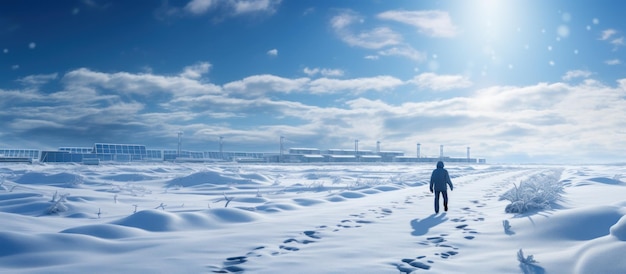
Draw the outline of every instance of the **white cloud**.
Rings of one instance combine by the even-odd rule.
[[[270,56],[277,56],[278,54],[278,50],[276,49],[272,49],[268,51],[267,52],[266,54]]]
[[[185,10],[191,13],[196,15],[206,13],[209,9],[215,5],[214,0],[192,0],[185,6]]]
[[[330,77],[339,77],[344,75],[344,71],[342,70],[337,69],[315,68],[311,68],[305,67],[303,70],[304,73],[311,77],[316,75],[319,74],[323,76]]]
[[[570,71],[567,71],[565,75],[561,78],[565,81],[569,81],[576,78],[587,78],[591,76],[592,74],[592,72],[585,70],[574,70]]]
[[[234,6],[235,14],[242,14],[256,12],[262,12],[275,13],[275,6],[279,4],[282,0],[241,0],[239,1],[234,1],[232,2]]]
[[[607,40],[613,36],[613,35],[617,34],[617,31],[613,29],[609,29],[602,31],[602,32],[600,40]]]
[[[208,73],[211,67],[211,64],[207,62],[201,62],[194,65],[185,67],[183,71],[180,75],[185,78],[197,79],[198,78],[202,77],[202,75]]]
[[[621,64],[621,60],[617,59],[610,59],[612,60],[607,60],[604,62],[608,65],[617,65]]]
[[[10,51],[6,48],[4,48],[3,50],[3,54],[4,52],[5,54],[9,52]]]
[[[17,65],[12,65],[11,68],[12,70],[16,70],[20,68],[20,66],[16,64]]]
[[[417,28],[420,33],[435,37],[455,37],[458,31],[456,26],[452,22],[451,18],[447,12],[435,10],[423,11],[408,11],[397,10],[393,11],[389,11],[378,14],[378,18],[395,21],[410,25]]]
[[[620,38],[613,39],[610,43],[615,46],[616,46],[616,47],[625,45],[624,41],[624,37],[618,37]]]
[[[356,23],[362,23],[363,19],[358,15],[351,11],[345,11],[340,14],[333,17],[330,22],[332,27],[340,38],[340,39],[352,46],[356,46],[371,49],[379,49],[388,46],[398,45],[402,40],[401,35],[386,27],[380,27],[365,31],[355,32],[349,28]]]
[[[36,43],[32,42],[30,44],[29,42],[29,46],[28,44],[29,49],[35,49],[36,47]]]
[[[399,44],[402,40],[402,38],[399,34],[388,28],[383,27],[379,27],[369,31],[364,31],[357,34],[350,33],[346,33],[340,34],[343,41],[347,43],[352,46],[356,46],[371,49],[379,49],[387,46],[391,46]]]
[[[364,57],[365,59],[372,60],[378,60],[379,58],[379,56],[377,55],[368,55]]]
[[[357,22],[362,22],[363,20],[359,15],[354,12],[350,11],[345,11],[331,18],[331,26],[336,30],[342,30],[353,24]]]
[[[262,12],[272,14],[276,11],[277,6],[281,3],[282,0],[230,0],[226,1],[218,0],[192,0],[185,5],[184,10],[192,14],[197,15],[205,14],[211,10],[220,7],[227,9],[232,16],[237,16],[246,14]]]
[[[440,75],[433,73],[423,73],[416,76],[409,82],[414,84],[421,88],[428,89],[436,91],[443,91],[455,89],[467,88],[472,86],[473,84],[467,77],[459,75]]]
[[[151,96],[157,94],[168,95],[173,97],[180,96],[206,94],[215,94],[221,92],[221,88],[212,84],[204,83],[199,82],[197,79],[180,76],[165,76],[150,74],[137,74],[125,72],[109,73],[98,72],[83,68],[66,73],[62,78],[63,82],[69,87],[73,89],[94,89],[104,92],[112,92],[123,95]],[[183,72],[190,76],[198,76],[201,71],[209,68],[205,62],[198,65],[189,67]]]
[[[424,61],[426,58],[426,54],[416,50],[409,46],[405,46],[403,47],[394,47],[384,50],[379,51],[378,53],[383,56],[396,56],[405,57],[412,60],[419,62]]]
[[[18,80],[20,82],[27,85],[35,86],[44,84],[56,79],[57,79],[58,75],[57,73],[51,73],[53,74],[39,75],[33,75],[27,76]]]
[[[314,80],[309,83],[310,91],[317,94],[330,93],[334,93],[342,91],[349,91],[358,94],[367,91],[379,91],[390,90],[404,84],[401,80],[391,76],[376,76],[376,77],[348,79],[344,80],[337,79],[321,78]]]
[[[286,93],[303,90],[304,86],[309,82],[309,78],[300,78],[292,79],[266,74],[264,75],[256,75],[247,77],[242,80],[230,82],[223,86],[224,90],[231,93],[252,97],[261,96],[266,94],[275,92]]]
[[[421,74],[406,82],[391,76],[339,79],[286,78],[273,75],[254,75],[220,86],[201,82],[197,76],[210,69],[209,63],[199,63],[185,68],[194,77],[123,72],[108,73],[86,69],[77,69],[60,76],[55,74],[26,76],[18,81],[31,84],[58,82],[63,87],[56,91],[53,85],[23,87],[19,90],[0,90],[0,127],[20,138],[36,138],[49,145],[55,134],[64,133],[58,138],[63,146],[71,143],[106,139],[124,142],[124,138],[141,139],[152,147],[176,138],[164,134],[183,128],[190,147],[193,142],[205,148],[207,138],[213,135],[238,136],[239,140],[252,140],[260,147],[275,143],[275,137],[284,134],[315,147],[328,148],[348,146],[355,137],[364,143],[380,140],[391,150],[412,151],[416,141],[423,143],[425,149],[443,144],[448,148],[472,146],[473,153],[488,158],[522,153],[564,155],[583,162],[587,159],[578,157],[585,153],[603,155],[626,150],[624,131],[615,129],[626,128],[626,103],[623,99],[626,79],[618,80],[615,88],[591,79],[593,73],[583,70],[574,70],[566,73],[562,79],[586,78],[574,83],[543,83],[526,86],[494,86],[476,91],[466,96],[425,100],[417,98],[397,100],[408,82],[435,90],[470,87],[472,83],[468,78],[458,75]],[[341,70],[306,67],[303,72],[311,76],[337,73]],[[308,93],[316,94],[299,100],[293,93]],[[282,93],[292,93],[287,99],[281,97]],[[371,91],[384,93],[364,93]]]

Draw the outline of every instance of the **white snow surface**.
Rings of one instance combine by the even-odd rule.
[[[0,164],[0,273],[626,273],[626,184],[622,180],[626,165],[561,166],[557,165],[446,165],[455,187],[450,193],[449,212],[433,213],[433,195],[427,190],[433,164],[312,165],[143,163],[91,166],[67,164]],[[501,195],[532,176],[559,173],[558,183],[563,186],[560,198],[545,209],[516,214],[504,213],[509,201],[500,199]]]

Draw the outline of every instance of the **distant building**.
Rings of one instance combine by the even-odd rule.
[[[28,162],[39,161],[45,163],[74,163],[95,164],[111,162],[160,162],[164,161],[177,162],[224,162],[257,163],[362,163],[396,162],[400,163],[413,162],[435,162],[441,160],[446,162],[469,163],[486,163],[486,159],[469,158],[469,153],[467,158],[441,157],[410,157],[399,151],[377,151],[352,149],[332,149],[322,150],[315,148],[290,148],[288,153],[233,152],[217,151],[192,151],[177,149],[149,149],[144,145],[132,144],[96,143],[91,147],[61,147],[57,150],[11,149],[0,149],[0,162]]]

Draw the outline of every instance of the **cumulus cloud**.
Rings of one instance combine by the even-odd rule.
[[[282,0],[242,0],[240,1],[233,1],[234,9],[236,14],[242,14],[256,12],[265,12],[274,13],[276,7]]]
[[[185,67],[183,71],[180,75],[185,78],[187,78],[196,79],[201,77],[205,74],[208,73],[211,67],[211,64],[207,62],[201,62],[194,65]]]
[[[282,0],[231,0],[227,1],[213,0],[192,0],[185,5],[184,10],[189,13],[196,15],[200,15],[205,14],[214,9],[220,8],[229,11],[230,15],[235,16],[261,12],[269,14],[273,14]]]
[[[202,14],[207,12],[211,7],[215,6],[215,2],[212,0],[193,0],[188,3],[187,4],[184,9],[189,12],[193,14]]]
[[[610,65],[617,65],[621,64],[621,60],[617,59],[609,59],[611,60],[607,60],[606,59],[605,64]]]
[[[323,78],[315,79],[309,83],[309,90],[313,93],[319,94],[328,93],[336,93],[342,91],[347,91],[358,94],[368,91],[381,91],[390,90],[404,84],[405,83],[401,80],[391,76],[375,76],[377,77],[359,78],[342,80],[338,79]]]
[[[455,89],[459,89],[471,87],[473,84],[468,77],[459,75],[440,75],[433,73],[423,73],[416,76],[409,82],[418,86],[418,87],[427,89],[435,91],[443,91]]]
[[[342,41],[352,46],[354,46],[371,49],[378,49],[389,46],[400,44],[402,40],[402,36],[389,28],[385,27],[379,27],[363,31],[354,31],[350,28],[357,23],[363,23],[361,16],[351,11],[345,11],[333,17],[330,22],[331,26]]]
[[[58,75],[57,73],[51,73],[53,74],[37,75],[30,75],[17,80],[23,84],[31,86],[36,86],[44,84],[56,79],[57,79]]]
[[[424,61],[426,58],[426,54],[422,52],[416,50],[409,46],[403,46],[401,47],[394,47],[387,49],[379,51],[378,53],[383,56],[398,56],[403,57],[419,62]]]
[[[600,40],[606,40],[610,39],[613,35],[617,34],[617,31],[613,29],[607,29],[603,31],[602,31],[601,35]]]
[[[592,72],[585,70],[572,70],[572,71],[565,72],[567,73],[561,78],[565,81],[569,81],[576,78],[587,78],[591,76],[592,74]]]
[[[293,79],[285,78],[273,75],[266,74],[264,75],[256,75],[247,77],[241,80],[228,83],[223,86],[225,91],[231,93],[247,96],[260,96],[270,92],[288,93],[302,90],[305,84],[309,82],[309,78],[299,78]]]
[[[110,73],[81,68],[60,75],[52,74],[26,76],[18,80],[25,85],[15,90],[0,90],[0,127],[5,128],[3,140],[29,139],[48,145],[88,144],[96,141],[129,142],[141,140],[151,147],[166,147],[175,140],[174,131],[185,130],[187,145],[205,149],[207,140],[216,136],[227,136],[230,142],[252,143],[257,147],[244,147],[238,144],[237,149],[256,151],[260,148],[274,146],[277,136],[285,135],[299,143],[321,148],[339,148],[347,146],[356,138],[362,140],[363,147],[368,142],[383,141],[387,149],[409,152],[418,141],[423,144],[423,155],[432,146],[437,151],[439,144],[445,144],[447,151],[459,150],[461,156],[466,146],[472,146],[472,151],[487,159],[523,153],[562,155],[569,157],[583,157],[584,148],[593,145],[593,153],[605,155],[626,149],[624,131],[614,130],[626,127],[626,103],[623,99],[626,79],[618,80],[616,86],[606,85],[592,79],[593,73],[583,70],[566,72],[564,79],[585,78],[574,83],[542,83],[524,86],[494,86],[466,93],[462,96],[428,99],[407,97],[397,101],[409,83],[435,90],[472,87],[471,81],[464,76],[423,73],[408,81],[385,75],[345,79],[318,78],[290,78],[273,75],[254,75],[222,85],[207,83],[196,77],[148,73],[116,72]],[[209,69],[208,63],[198,63],[182,69],[198,73]],[[306,68],[304,72],[311,76],[323,75],[324,68]]]
[[[344,75],[344,71],[339,69],[316,68],[314,68],[304,67],[303,71],[304,73],[311,77],[319,74],[326,77],[339,77]]]
[[[266,54],[270,56],[277,56],[278,54],[278,50],[276,49],[272,49],[268,51],[267,52]]]
[[[378,14],[378,18],[388,20],[395,21],[410,25],[416,28],[421,33],[435,37],[452,37],[456,36],[458,29],[452,22],[451,18],[447,12],[435,10],[421,11],[415,11],[395,10],[393,11],[388,11]]]

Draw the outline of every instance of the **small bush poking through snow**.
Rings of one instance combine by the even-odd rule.
[[[518,261],[520,262],[519,266],[525,274],[541,274],[545,273],[545,270],[541,267],[537,265],[538,262],[534,260],[534,256],[532,255],[524,256],[523,250],[521,249],[520,249],[517,254]]]
[[[51,201],[49,201],[53,204],[48,208],[47,212],[48,214],[52,214],[62,212],[64,212],[68,210],[68,208],[65,204],[67,196],[71,195],[69,193],[60,195],[59,196],[57,192],[55,192]]]
[[[520,263],[525,264],[534,264],[538,262],[534,260],[534,256],[533,255],[529,255],[525,257],[522,249],[520,249],[517,254],[518,260]]]
[[[505,207],[505,212],[510,213],[522,213],[535,210],[549,209],[551,204],[559,200],[562,192],[562,185],[559,181],[562,171],[563,170],[550,170],[532,176],[524,181],[520,182],[519,186],[514,184],[514,188],[509,190],[500,196],[500,200],[507,200],[512,203]]]

